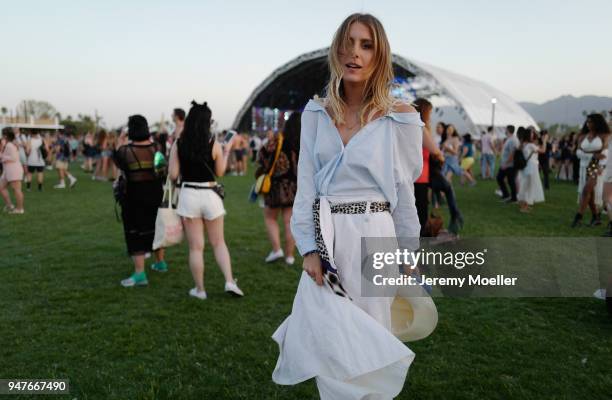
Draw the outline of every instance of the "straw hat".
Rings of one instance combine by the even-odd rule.
[[[391,305],[391,314],[392,332],[400,341],[405,342],[420,340],[430,335],[434,330],[438,321],[438,315],[436,306],[429,294],[420,286],[409,286],[403,285],[398,288],[398,292]]]

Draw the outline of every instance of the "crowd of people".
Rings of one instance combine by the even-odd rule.
[[[601,114],[594,113],[587,117],[583,127],[578,134],[574,132],[558,137],[552,137],[547,130],[538,131],[534,126],[516,128],[512,125],[507,125],[503,139],[495,136],[493,127],[489,127],[476,141],[469,132],[460,137],[454,126],[440,121],[432,132],[430,119],[433,107],[429,101],[419,98],[413,103],[419,111],[424,124],[423,171],[415,183],[415,195],[422,236],[429,236],[439,231],[439,224],[434,223],[439,217],[429,213],[429,206],[431,202],[436,210],[446,198],[451,216],[447,231],[456,235],[463,226],[463,216],[459,210],[453,188],[453,176],[459,177],[460,184],[476,185],[477,181],[472,168],[479,158],[481,180],[497,180],[498,188],[495,192],[503,203],[518,204],[519,212],[530,213],[534,205],[545,201],[545,191],[550,189],[552,178],[558,181],[573,181],[577,186],[579,207],[571,226],[576,227],[583,225],[596,226],[603,224],[601,215],[606,212],[610,213],[610,193],[606,189],[610,180],[607,160],[609,149],[609,125]],[[583,215],[588,207],[591,212],[591,221],[587,224],[582,223]],[[612,236],[612,223],[609,223],[605,235]]]
[[[76,159],[78,142],[75,138],[62,131],[42,134],[39,130],[20,130],[19,128],[5,127],[2,131],[2,137],[0,143],[0,152],[2,159],[2,165],[3,173],[0,179],[0,192],[5,203],[4,210],[11,214],[23,214],[25,210],[22,183],[25,183],[26,191],[31,191],[34,176],[36,176],[37,188],[39,192],[43,190],[45,168],[51,170],[56,169],[58,176],[58,183],[53,186],[54,189],[74,188],[78,180],[69,172],[69,164]],[[15,205],[10,197],[9,186],[13,192],[15,199]]]
[[[538,132],[535,127],[506,127],[504,138],[497,138],[491,126],[476,140],[468,133],[461,136],[453,125],[440,122],[431,130],[432,103],[423,98],[412,102],[420,112],[423,124],[423,172],[415,182],[415,201],[421,228],[420,236],[436,236],[442,229],[440,216],[429,209],[432,203],[435,211],[446,202],[450,216],[446,231],[457,236],[465,223],[453,187],[453,177],[458,176],[460,184],[477,185],[477,180],[472,168],[479,160],[481,180],[497,179],[497,194],[503,203],[517,203],[521,212],[531,212],[535,203],[545,202],[545,191],[550,188],[551,174],[557,181],[573,181],[578,187],[578,208],[571,227],[602,225],[602,213],[612,214],[610,203],[612,192],[607,157],[609,150],[609,126],[601,114],[590,114],[578,135],[574,132],[554,138],[545,130]],[[4,128],[1,147],[4,170],[0,191],[5,203],[4,211],[18,215],[24,212],[23,182],[28,192],[35,184],[39,192],[43,190],[45,168],[57,170],[58,180],[55,189],[73,188],[78,181],[69,171],[70,164],[82,159],[81,168],[98,181],[115,181],[121,172],[113,156],[127,130],[88,132],[81,136],[60,130],[56,133],[42,133],[37,130],[21,130],[17,128]],[[256,164],[255,178],[271,171],[271,192],[262,198],[263,217],[271,248],[264,261],[272,263],[283,258],[288,265],[294,264],[295,243],[290,227],[294,199],[297,189],[297,167],[299,151],[300,113],[295,111],[286,123],[282,135],[269,130],[265,135],[237,133],[230,144],[223,174],[245,175],[250,160]],[[149,140],[164,162],[170,159],[172,147],[183,131],[186,115],[184,110],[177,108],[171,113],[175,128],[173,132],[151,132]],[[154,269],[163,271],[168,265],[157,251]],[[590,222],[583,223],[583,215],[588,208],[591,214]],[[280,227],[284,227],[285,245],[281,246]],[[612,236],[612,223],[608,223],[605,235]],[[222,131],[215,138],[221,141],[228,131]],[[15,203],[11,200],[9,189],[13,192]]]

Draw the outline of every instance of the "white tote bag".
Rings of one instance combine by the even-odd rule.
[[[176,210],[173,206],[173,183],[168,179],[164,189],[164,193],[161,206],[158,210],[156,220],[154,241],[153,242],[153,249],[155,250],[172,246],[181,242],[183,238],[183,227],[181,219],[176,212]]]

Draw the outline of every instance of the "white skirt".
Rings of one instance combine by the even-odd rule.
[[[535,170],[528,165],[525,169],[519,173],[519,188],[517,196],[518,201],[523,201],[529,205],[540,202],[544,202],[545,198],[541,180],[536,165]]]
[[[598,176],[598,178],[594,190],[594,201],[597,207],[603,207],[603,183],[612,181],[612,177],[607,167],[606,168],[602,175]],[[582,196],[582,192],[587,180],[587,173],[586,171],[588,164],[584,166],[582,164],[579,170],[579,182],[577,190],[578,191],[577,204],[579,204]]]
[[[338,233],[333,239],[333,257],[342,285],[352,300],[334,294],[328,286],[319,286],[303,271],[294,301],[291,315],[281,324],[272,337],[279,344],[280,354],[273,375],[273,381],[279,384],[292,385],[315,377],[321,399],[391,399],[401,392],[410,366],[415,354],[391,333],[391,304],[394,297],[362,297],[361,250],[361,237],[395,237],[395,231],[392,216],[387,212],[363,214],[330,214],[333,230]],[[322,215],[322,231],[324,224]]]

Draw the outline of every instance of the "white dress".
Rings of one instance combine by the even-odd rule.
[[[533,143],[528,143],[523,146],[522,152],[527,162],[526,167],[519,172],[519,190],[517,196],[518,201],[522,201],[530,205],[540,202],[544,202],[545,198],[541,180],[539,173],[538,151],[538,147]]]
[[[339,275],[340,281],[350,298],[338,296],[327,285],[319,286],[303,271],[290,314],[272,336],[279,346],[280,353],[272,378],[277,384],[292,385],[315,377],[321,400],[391,399],[401,393],[414,353],[391,333],[396,324],[392,310],[393,297],[362,297],[361,250],[361,237],[418,237],[420,228],[414,202],[413,183],[422,171],[422,124],[417,113],[392,113],[371,122],[354,135],[345,147],[342,143],[338,132],[321,103],[310,100],[302,116],[301,146],[298,170],[298,190],[294,204],[291,228],[301,255],[316,248],[312,205],[315,198],[320,198],[320,224],[323,239]],[[329,205],[353,201],[389,201],[391,212],[367,212],[363,214],[330,213]]]

